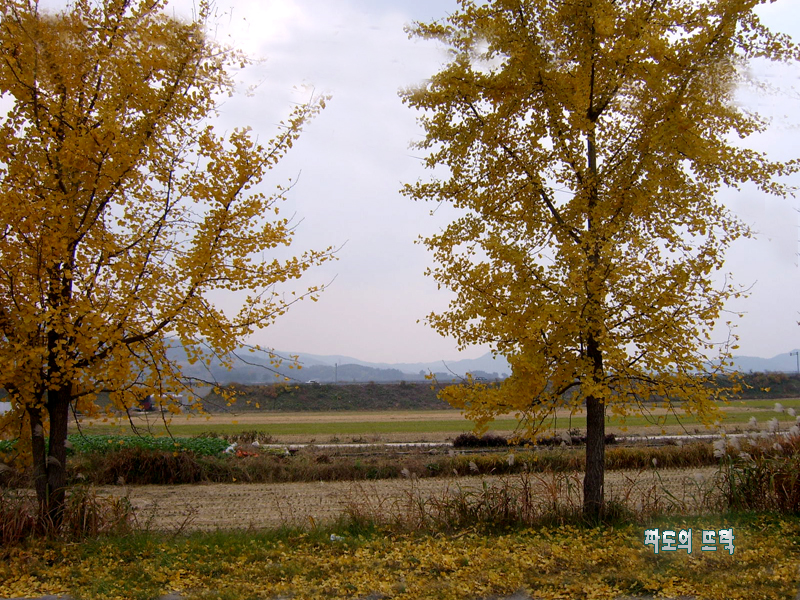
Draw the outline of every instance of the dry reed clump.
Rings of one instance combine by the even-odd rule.
[[[360,529],[377,527],[399,532],[454,532],[469,530],[492,532],[520,528],[583,522],[582,501],[582,478],[578,472],[525,472],[493,478],[482,478],[477,486],[465,485],[455,482],[436,494],[423,493],[415,484],[418,480],[414,474],[406,473],[411,485],[410,490],[399,499],[375,501],[371,495],[365,494],[351,502],[340,526]],[[627,474],[613,486],[608,486],[603,522],[612,523],[646,522],[652,518],[667,515],[690,515],[714,513],[724,509],[719,477],[697,477],[687,474],[677,478],[673,472],[667,482],[653,465],[634,474]]]
[[[129,448],[105,454],[95,453],[74,457],[70,464],[72,479],[103,485],[123,483],[128,484],[173,484],[207,482],[218,483],[230,482],[269,483],[312,481],[338,481],[395,478],[400,477],[403,468],[410,468],[433,476],[438,472],[437,465],[427,456],[422,454],[403,457],[381,455],[357,457],[344,457],[310,451],[293,454],[262,451],[257,448],[242,450],[233,455],[213,456],[198,455],[191,452],[168,452],[138,448]]]
[[[119,535],[127,533],[135,528],[133,508],[127,497],[107,496],[101,496],[89,487],[79,486],[69,490],[65,507],[64,520],[59,532],[62,537],[73,540],[77,540],[89,537],[93,538],[105,535]]]
[[[750,511],[769,511],[791,514],[800,514],[800,431],[796,425],[788,434],[767,431],[741,438],[724,438],[715,443],[715,453],[723,460],[721,469],[728,506],[732,509]]]
[[[0,489],[7,488],[19,488],[28,485],[30,478],[29,473],[13,464],[13,458],[7,458],[8,462],[3,462],[4,457],[0,456]]]
[[[42,521],[39,517],[38,504],[34,494],[26,490],[0,490],[0,548],[7,549],[37,535],[42,535],[67,541],[76,541],[108,535],[120,535],[129,533],[136,528],[135,515],[132,505],[126,497],[102,496],[88,486],[76,486],[69,489],[65,504],[61,526],[56,530],[52,522]]]
[[[36,521],[37,509],[35,501],[28,493],[0,489],[0,548],[7,548],[28,538],[36,531]]]
[[[628,470],[650,468],[654,460],[660,469],[679,468],[686,468],[717,465],[720,461],[714,456],[712,444],[705,442],[692,442],[679,445],[651,446],[619,447],[607,448],[606,453],[606,468],[610,470]]]
[[[585,470],[585,449],[575,448],[566,445],[556,448],[538,449],[534,451],[510,449],[507,453],[460,455],[453,456],[438,468],[444,473],[454,472],[460,475],[479,474],[510,474],[524,471],[539,472],[556,472],[565,473]],[[606,449],[606,469],[611,471],[616,470],[634,470],[651,468],[654,462],[662,469],[716,466],[720,461],[714,456],[712,445],[704,442],[695,442],[682,445],[653,446],[612,447]]]

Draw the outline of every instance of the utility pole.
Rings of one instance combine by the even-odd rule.
[[[335,384],[338,384],[338,363],[339,362],[335,363]]]

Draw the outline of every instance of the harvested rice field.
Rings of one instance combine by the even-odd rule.
[[[577,473],[563,474],[548,473],[505,476],[430,478],[418,479],[411,473],[409,478],[371,481],[358,481],[263,484],[217,484],[108,487],[101,490],[105,494],[128,497],[135,508],[139,522],[151,529],[166,531],[198,531],[244,529],[266,529],[284,526],[311,527],[330,524],[349,510],[387,521],[401,517],[406,518],[422,503],[431,505],[448,494],[456,492],[479,494],[484,488],[508,485],[520,491],[525,484],[530,487],[532,497],[543,503],[552,502],[555,497],[567,505],[580,506],[582,475]],[[709,500],[708,495],[717,493],[713,479],[718,469],[705,467],[696,469],[674,469],[659,471],[615,471],[606,473],[606,490],[610,498],[620,498],[641,506],[663,501],[670,494],[685,506]]]

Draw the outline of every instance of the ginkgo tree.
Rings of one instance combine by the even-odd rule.
[[[720,390],[701,375],[723,365],[732,347],[728,337],[718,342],[711,336],[727,299],[742,293],[720,275],[725,247],[750,231],[716,199],[720,189],[750,182],[766,194],[785,195],[779,176],[794,169],[746,147],[746,137],[764,130],[768,122],[736,103],[737,86],[750,76],[748,65],[752,60],[797,61],[798,53],[791,40],[764,27],[755,13],[759,0],[495,0],[485,3],[460,0],[460,8],[445,20],[412,26],[411,35],[439,41],[449,49],[450,62],[421,86],[402,92],[405,103],[419,110],[426,136],[415,145],[427,152],[426,166],[435,170],[433,178],[403,188],[412,199],[451,203],[461,214],[439,232],[422,240],[438,263],[428,274],[455,294],[447,310],[427,319],[440,334],[454,336],[461,345],[488,344],[511,364],[513,375],[496,387],[470,381],[444,389],[443,397],[484,428],[499,413],[517,413],[522,436],[536,437],[558,410],[586,411],[587,435],[584,513],[595,518],[603,513],[606,416],[642,411],[652,400],[714,422]]]
[[[36,489],[44,519],[57,527],[63,511],[68,420],[72,410],[93,414],[99,392],[108,392],[113,406],[125,410],[146,394],[157,393],[166,404],[189,384],[167,350],[182,345],[191,360],[224,361],[246,337],[284,313],[292,301],[275,288],[334,256],[330,248],[279,259],[278,248],[291,244],[293,225],[277,213],[285,188],[268,195],[258,185],[292,145],[305,122],[325,106],[319,96],[295,108],[272,140],[260,142],[247,128],[219,135],[210,123],[221,99],[234,92],[232,72],[249,62],[241,53],[214,43],[204,29],[210,6],[200,3],[195,21],[183,21],[166,14],[164,0],[75,0],[59,12],[42,11],[35,0],[0,0],[0,86],[5,114],[0,124],[0,384],[7,392],[13,409],[0,420],[1,430],[30,444]],[[295,297],[316,297],[321,286],[296,291]],[[214,305],[226,293],[234,307]]]

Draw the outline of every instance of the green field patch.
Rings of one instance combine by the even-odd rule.
[[[785,408],[789,408],[800,409],[800,398],[789,398],[791,399],[768,400],[732,400],[728,406],[735,407],[759,408],[768,409],[774,412],[774,408],[776,403]],[[723,403],[721,406],[725,406]]]
[[[203,455],[216,455],[222,453],[229,444],[224,440],[212,438],[188,437],[171,437],[167,435],[155,436],[151,435],[135,436],[129,435],[130,430],[121,433],[110,431],[104,434],[70,434],[67,439],[68,445],[68,455],[112,452],[118,450],[136,448],[172,452],[184,452],[188,451]],[[11,452],[16,445],[16,440],[0,440],[0,454]]]
[[[224,435],[240,433],[244,430],[261,432],[272,435],[306,435],[310,436],[329,435],[359,435],[393,433],[407,433],[466,432],[472,429],[470,422],[464,419],[420,421],[364,421],[342,422],[297,422],[261,424],[253,423],[240,424],[236,423],[212,424],[198,418],[197,423],[185,422],[169,425],[169,431],[175,436],[194,436],[210,432]],[[508,431],[516,428],[518,422],[514,419],[500,419],[490,425],[491,430]],[[113,434],[121,431],[119,426],[96,425],[92,428],[95,433]],[[149,431],[156,435],[166,435],[165,425],[152,426]]]
[[[229,444],[224,440],[213,438],[153,436],[109,435],[88,435],[74,434],[68,436],[69,449],[70,453],[101,453],[128,448],[136,448],[174,452],[181,452],[188,451],[203,455],[214,455],[222,453]]]
[[[245,430],[259,432],[275,436],[288,435],[306,436],[375,435],[394,433],[409,434],[444,433],[459,433],[473,431],[473,424],[464,418],[419,420],[381,420],[378,412],[374,420],[352,421],[337,421],[261,423],[211,423],[200,417],[180,421],[169,426],[170,435],[190,438],[206,433],[225,435],[237,434]],[[705,426],[694,416],[677,416],[673,414],[647,416],[633,414],[624,419],[620,417],[607,417],[607,427],[619,429],[622,434],[626,428],[651,426],[654,434],[659,434],[662,427],[679,426],[706,431]],[[753,416],[764,429],[768,420],[777,419],[783,427],[795,421],[795,416],[773,411],[774,402],[757,402],[768,405],[745,412],[723,411],[722,426],[738,426],[747,424]],[[545,422],[546,428],[586,430],[586,419],[582,416],[556,418]],[[96,435],[130,435],[129,425],[94,424],[84,429]],[[489,431],[515,431],[519,422],[512,418],[502,418],[489,423]],[[158,422],[145,429],[152,436],[169,436],[167,429],[163,423]],[[800,409],[800,400],[793,400],[783,405],[787,408],[797,405]]]
[[[688,427],[706,429],[697,417],[690,415],[679,415],[669,414],[648,417],[640,415],[633,415],[626,418],[611,417],[607,419],[607,426],[616,427],[629,427],[652,426],[656,428],[666,425],[681,425]],[[783,413],[778,413],[771,410],[755,410],[744,412],[735,412],[723,410],[723,417],[720,423],[722,427],[746,424],[755,416],[758,426],[765,428],[768,420],[777,419],[784,427],[796,421],[796,417]],[[585,419],[581,419],[578,428],[585,427]],[[708,432],[717,432],[714,426],[708,428]],[[573,418],[573,423],[578,422],[578,419]]]

